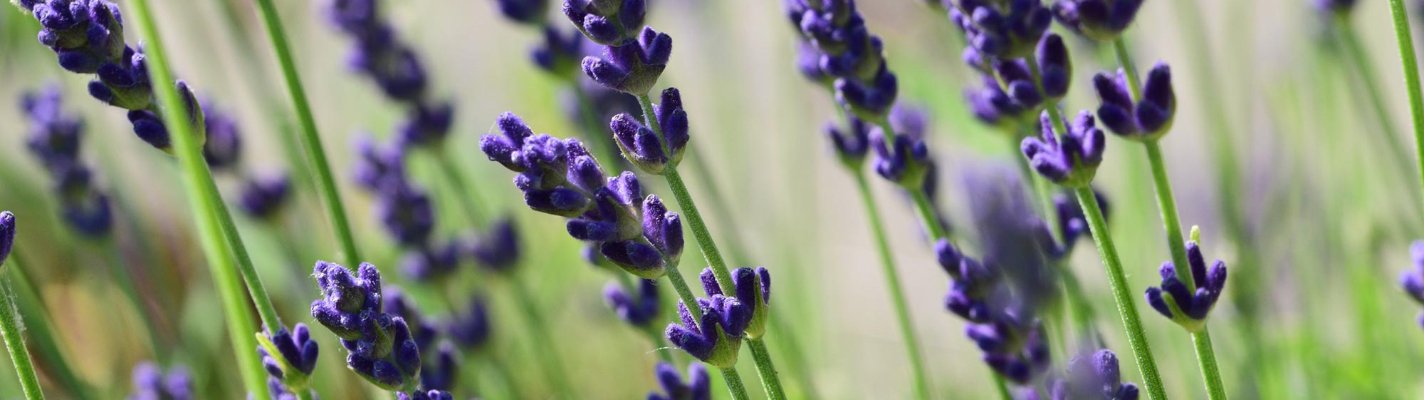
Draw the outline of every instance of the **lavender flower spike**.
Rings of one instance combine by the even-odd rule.
[[[699,298],[698,301],[704,312],[700,319],[695,319],[685,304],[679,302],[680,323],[669,324],[665,332],[667,339],[674,345],[696,358],[719,368],[730,368],[735,365],[742,338],[746,336],[745,330],[753,317],[752,309],[735,298],[714,294],[711,298]]]
[[[481,266],[493,272],[504,272],[511,271],[518,263],[520,255],[520,244],[518,231],[511,218],[503,218],[490,225],[489,231],[467,245],[466,252]]]
[[[257,335],[259,346],[258,350],[263,359],[263,363],[271,378],[286,390],[305,390],[307,380],[315,369],[319,348],[317,342],[311,337],[308,327],[302,323],[297,323],[291,331],[281,326],[276,332],[269,331]]]
[[[414,385],[421,365],[419,349],[404,318],[383,311],[381,279],[376,267],[368,263],[361,264],[355,275],[340,265],[319,260],[314,268],[314,276],[324,297],[313,302],[311,308],[312,317],[339,337],[343,346],[348,350],[347,366],[368,381],[384,389],[395,390]]]
[[[1088,400],[1092,399],[1111,400],[1137,400],[1139,396],[1139,388],[1131,382],[1122,382],[1118,358],[1111,350],[1101,349],[1095,352],[1076,356],[1070,362],[1064,379],[1054,383],[1050,389],[1050,399],[1055,400]]]
[[[469,308],[452,316],[446,326],[446,333],[459,346],[466,349],[478,349],[488,342],[491,329],[487,307],[483,298],[477,296],[470,299]]]
[[[860,170],[870,149],[870,134],[871,126],[859,118],[848,117],[849,126],[843,129],[834,123],[828,123],[825,128],[826,135],[832,143],[834,151],[841,163],[852,170]]]
[[[586,76],[605,87],[633,95],[643,95],[648,93],[666,67],[672,51],[672,38],[666,34],[660,33],[649,27],[644,27],[637,40],[627,42],[623,44],[607,46],[602,58],[589,56],[583,59],[582,68]]]
[[[26,93],[21,99],[22,109],[30,124],[26,141],[29,152],[36,157],[55,183],[54,187],[59,197],[61,214],[66,223],[76,232],[88,237],[102,237],[108,235],[112,228],[112,215],[107,195],[97,187],[92,171],[80,156],[84,125],[82,120],[64,110],[61,91],[58,86],[51,85],[37,92]]]
[[[1144,0],[1057,0],[1052,7],[1055,18],[1064,26],[1085,37],[1100,42],[1108,42],[1116,39],[1133,21]]]
[[[646,326],[655,320],[660,315],[659,300],[656,281],[641,279],[637,287],[637,293],[627,293],[619,284],[611,283],[605,287],[604,296],[608,305],[615,310],[620,319],[631,325],[638,326]]]
[[[711,400],[710,378],[705,368],[701,364],[693,363],[687,369],[687,382],[684,383],[676,368],[671,364],[660,362],[657,366],[655,371],[658,381],[664,392],[663,393],[653,392],[649,393],[647,400]]]
[[[16,230],[16,219],[13,213],[9,211],[0,211],[0,266],[3,266],[4,262],[12,251],[15,240]]]
[[[614,138],[625,157],[641,170],[651,174],[660,175],[669,167],[674,167],[679,164],[690,139],[688,118],[683,106],[679,91],[675,88],[668,88],[662,92],[660,104],[654,105],[654,117],[663,136],[659,137],[650,128],[643,125],[637,118],[625,113],[615,115],[609,125]]]
[[[1107,143],[1101,130],[1096,127],[1094,119],[1090,113],[1083,111],[1072,123],[1064,134],[1058,135],[1047,113],[1041,115],[1042,137],[1026,137],[1021,144],[1022,151],[1032,167],[1041,175],[1058,184],[1068,187],[1084,187],[1092,181],[1097,167],[1101,164],[1104,151]]]
[[[769,303],[771,280],[768,269],[762,267],[743,267],[732,270],[732,277],[736,299],[743,303],[751,306],[753,313],[752,318],[745,330],[749,338],[756,339],[765,334],[769,312]],[[700,279],[708,296],[724,295],[711,268],[705,268],[700,275]]]
[[[143,362],[134,367],[132,374],[133,392],[127,399],[132,400],[191,400],[196,398],[193,380],[187,370],[181,366],[175,366],[166,374],[162,372],[158,366],[151,362]]]
[[[1205,319],[1220,297],[1227,278],[1227,268],[1223,261],[1217,260],[1208,268],[1196,239],[1200,235],[1194,226],[1191,240],[1186,243],[1187,256],[1194,292],[1178,278],[1176,267],[1169,261],[1163,263],[1160,272],[1162,280],[1160,287],[1150,287],[1146,292],[1146,297],[1150,305],[1161,314],[1171,319],[1191,332],[1199,332],[1205,325]]]
[[[1097,112],[1098,117],[1106,127],[1114,133],[1124,138],[1139,141],[1155,141],[1167,132],[1172,124],[1177,104],[1171,80],[1170,66],[1159,61],[1149,72],[1141,92],[1142,98],[1134,100],[1125,73],[1120,71],[1114,76],[1102,72],[1094,76],[1094,86],[1102,102]]]

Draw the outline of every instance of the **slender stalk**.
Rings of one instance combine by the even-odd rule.
[[[274,51],[280,64],[287,90],[300,123],[302,133],[300,137],[311,172],[315,174],[315,178],[327,216],[337,237],[349,265],[358,265],[361,261],[344,205],[340,199],[328,161],[320,139],[314,118],[287,42],[284,29],[272,0],[256,0],[258,5]],[[300,160],[292,160],[295,165]]]
[[[1163,221],[1166,238],[1173,262],[1177,266],[1176,271],[1178,279],[1186,284],[1189,292],[1196,289],[1188,264],[1177,208],[1158,140],[1144,142],[1144,144],[1154,182],[1154,187],[1161,217]],[[1209,399],[1226,399],[1226,394],[1208,331],[1204,328],[1191,334],[1199,366],[1207,388]],[[1122,38],[1120,37],[1114,41],[1114,48],[1117,58],[1127,74],[1134,100],[1141,99],[1141,87],[1139,77]],[[1080,202],[1084,199],[1080,196]]]
[[[530,334],[536,337],[535,352],[541,360],[538,362],[546,377],[561,396],[573,396],[577,393],[569,382],[563,362],[557,350],[553,348],[555,342],[550,337],[546,320],[537,306],[531,292],[523,281],[514,276],[510,280],[512,290],[529,326]]]
[[[55,377],[74,398],[87,399],[93,397],[93,387],[80,379],[64,356],[56,339],[57,337],[52,328],[52,318],[47,312],[45,301],[37,292],[37,285],[19,265],[27,265],[21,258],[19,249],[13,249],[10,256],[12,261],[8,270],[12,270],[16,278],[18,289],[17,305],[29,331],[39,356],[42,369],[46,369],[48,374]]]
[[[33,400],[45,399],[38,378],[23,336],[24,323],[15,302],[16,296],[10,285],[9,280],[4,274],[6,270],[3,266],[3,260],[0,260],[0,334],[3,338],[4,344],[13,364],[26,399]],[[19,268],[15,263],[11,261],[10,268]]]
[[[1412,41],[1409,18],[1404,6],[1402,0],[1390,0],[1389,3],[1402,66],[1408,92],[1412,120],[1414,131],[1416,153],[1418,157],[1421,185],[1424,185],[1424,94],[1421,94],[1421,86],[1418,68],[1418,64]]]
[[[705,258],[724,293],[735,293],[735,288],[730,271],[685,183],[675,165],[667,165],[663,175],[683,212]],[[764,387],[772,399],[785,398],[774,364],[766,352],[759,353],[753,352],[758,372]],[[642,110],[645,123],[663,143],[667,143],[661,128],[654,119],[651,99],[645,94],[636,96]],[[762,339],[749,339],[748,342],[758,342]],[[669,271],[669,275],[674,275],[677,271]],[[684,295],[684,302],[689,300]],[[685,295],[691,295],[689,290]],[[696,303],[692,301],[689,307]]]
[[[1127,333],[1129,345],[1138,364],[1149,399],[1167,399],[1164,388],[1134,301],[1135,297],[1130,291],[1121,262],[1101,210],[1091,189],[1085,188],[1075,188],[1074,194],[1082,207],[1108,275],[1111,291],[1117,305],[1120,317]]]
[[[487,225],[487,217],[483,215],[476,204],[478,203],[478,194],[472,190],[462,171],[451,158],[446,147],[442,146],[434,150],[434,157],[447,181],[457,192],[457,201],[465,214],[470,219],[471,227],[479,229]]]
[[[781,385],[779,374],[772,363],[770,354],[762,338],[758,339],[748,339],[747,344],[753,356],[756,367],[760,376],[761,376],[767,397],[772,400],[784,400],[787,398]]]
[[[733,368],[724,368],[720,370],[734,400],[751,400],[747,392],[738,372]]]
[[[253,326],[251,314],[241,297],[242,283],[236,273],[232,257],[233,253],[246,254],[246,249],[230,247],[229,240],[236,238],[225,236],[219,214],[226,215],[222,200],[217,195],[213,181],[200,151],[193,126],[188,119],[186,109],[173,84],[174,80],[167,64],[165,49],[146,0],[135,0],[131,3],[135,22],[147,43],[145,47],[151,81],[155,83],[155,93],[161,105],[163,119],[172,136],[175,152],[184,170],[183,179],[200,237],[200,241],[222,299],[228,323],[229,335],[248,393],[260,400],[270,399],[265,380],[267,374],[256,354],[256,343],[248,336],[258,330]],[[252,299],[258,303],[270,303],[266,297]]]
[[[913,376],[917,398],[926,399],[930,397],[928,380],[925,370],[921,351],[905,296],[900,282],[894,257],[889,245],[883,221],[879,213],[879,208],[863,171],[857,169],[849,171],[854,177],[876,245],[879,254],[884,277],[894,308]]]

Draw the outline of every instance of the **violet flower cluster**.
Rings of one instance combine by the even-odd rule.
[[[405,319],[384,310],[380,274],[376,267],[364,262],[354,275],[341,265],[320,261],[314,266],[314,276],[324,296],[311,304],[311,316],[338,337],[348,353],[346,362],[349,368],[368,381],[384,389],[395,390],[414,387],[420,373],[421,361],[420,350]]]
[[[407,175],[405,167],[406,149],[398,143],[383,145],[368,136],[362,136],[357,139],[356,148],[359,157],[355,169],[355,179],[358,185],[376,197],[375,214],[385,230],[405,251],[401,264],[401,272],[416,281],[433,281],[449,276],[459,266],[461,249],[468,246],[454,240],[439,244],[433,237],[436,219],[433,203],[428,193]]]
[[[210,101],[205,101],[202,107],[205,112],[207,139],[203,147],[204,158],[212,170],[232,173],[241,180],[237,203],[239,207],[245,214],[258,219],[270,219],[275,217],[283,208],[291,196],[290,179],[285,173],[260,175],[243,169],[242,156],[242,133],[240,124],[235,117],[216,106]]]
[[[319,351],[318,343],[311,337],[308,327],[302,323],[298,323],[290,331],[281,326],[275,333],[268,329],[260,337],[258,351],[262,359],[264,367],[269,375],[269,386],[274,393],[289,393],[296,390],[306,390],[308,380],[315,368]]]
[[[663,391],[659,392],[650,392],[646,399],[651,400],[711,400],[711,381],[707,371],[701,364],[693,363],[687,369],[687,379],[685,383],[676,368],[672,365],[661,361],[656,367],[655,371],[657,379]]]
[[[1012,0],[1004,1],[982,0],[958,0],[956,7],[949,7],[949,17],[963,31],[970,46],[970,51],[979,53],[984,58],[1009,59],[1022,58],[1029,54],[1044,35],[1052,21],[1053,14],[1037,0]]]
[[[981,72],[982,87],[967,88],[965,94],[971,113],[983,123],[1011,132],[1050,101],[1057,101],[1066,95],[1071,85],[1072,65],[1066,46],[1057,34],[1049,33],[1037,42],[1033,59],[986,57],[970,48],[965,61]],[[1038,70],[1041,81],[1035,82],[1033,74],[1034,67]]]
[[[132,372],[133,393],[126,397],[130,400],[189,400],[196,399],[194,384],[191,376],[187,370],[180,366],[173,367],[165,374],[158,365],[151,362],[144,362],[135,366]]]
[[[1176,266],[1170,261],[1165,261],[1159,270],[1162,281],[1160,287],[1149,287],[1146,292],[1146,300],[1159,313],[1192,332],[1197,332],[1204,328],[1208,314],[1217,302],[1224,288],[1227,278],[1227,268],[1223,261],[1217,260],[1208,267],[1197,241],[1194,239],[1186,243],[1187,257],[1191,286],[1179,279]],[[1197,236],[1194,229],[1193,237]]]
[[[1122,381],[1118,358],[1111,350],[1101,349],[1094,352],[1078,355],[1070,361],[1064,378],[1054,382],[1050,388],[1050,400],[1136,400],[1140,396],[1138,387],[1132,383]]]
[[[1032,213],[1020,184],[1012,173],[969,175],[970,205],[985,256],[982,260],[969,257],[945,238],[935,244],[938,263],[951,277],[950,289],[944,303],[949,310],[969,322],[965,332],[984,352],[983,360],[998,373],[1016,384],[1029,384],[1047,370],[1050,363],[1047,338],[1037,313],[1057,298],[1056,272],[1046,264],[1054,243],[1042,241],[1048,228]]]
[[[476,295],[471,297],[466,309],[457,312],[449,318],[445,326],[446,334],[460,347],[466,350],[478,350],[488,343],[491,333],[491,324],[486,303],[482,297]]]
[[[802,46],[801,70],[804,76],[814,81],[828,82],[835,91],[838,103],[856,116],[869,121],[877,121],[885,118],[894,104],[898,93],[898,80],[889,69],[883,55],[883,44],[880,38],[870,33],[853,0],[825,0],[820,2],[803,0],[785,0],[785,8],[790,20],[808,46]]]
[[[703,312],[700,318],[694,318],[687,305],[679,302],[678,309],[680,322],[669,324],[665,332],[668,341],[698,359],[720,368],[731,368],[735,363],[743,338],[757,339],[766,333],[767,323],[769,316],[770,277],[767,269],[762,267],[753,268],[743,267],[731,271],[735,291],[730,296],[722,291],[711,269],[704,269],[700,276],[707,297],[696,299]]]
[[[93,172],[79,156],[83,136],[84,122],[76,116],[66,113],[63,108],[62,95],[58,86],[50,85],[37,92],[26,93],[21,100],[21,107],[30,124],[26,141],[28,150],[38,160],[54,182],[54,188],[59,198],[59,208],[64,221],[76,232],[84,236],[94,238],[106,236],[112,231],[113,217],[108,195],[95,186]]]
[[[1038,174],[1059,185],[1072,188],[1087,187],[1095,176],[1096,170],[1102,161],[1107,142],[1104,133],[1096,127],[1095,121],[1091,114],[1085,111],[1078,115],[1061,135],[1056,130],[1046,111],[1041,118],[1041,137],[1027,137],[1022,142],[1021,148],[1030,165]]]
[[[350,68],[366,76],[379,86],[387,97],[407,108],[406,118],[396,128],[398,147],[416,147],[439,146],[448,135],[453,123],[454,107],[449,101],[432,99],[427,92],[428,76],[420,59],[413,48],[402,42],[394,28],[383,17],[378,0],[330,0],[326,10],[330,22],[354,41],[347,63]]]
[[[116,4],[106,0],[18,0],[14,3],[28,12],[40,23],[39,42],[54,51],[59,65],[70,72],[95,75],[95,79],[88,84],[88,91],[93,97],[112,106],[126,110],[134,131],[138,137],[156,148],[171,152],[171,140],[158,111],[158,105],[153,95],[142,48],[131,47],[124,42],[124,29],[122,16]],[[180,96],[184,100],[190,119],[196,126],[202,123],[202,113],[189,86],[179,80],[177,85]]]
[[[1166,63],[1158,62],[1148,73],[1141,92],[1142,98],[1134,100],[1129,82],[1124,71],[1119,70],[1115,75],[1100,73],[1094,76],[1093,83],[1101,102],[1097,114],[1103,125],[1117,135],[1126,139],[1138,141],[1156,141],[1170,130],[1177,106],[1171,78],[1170,68]]]
[[[669,266],[677,264],[684,246],[680,216],[670,211],[656,195],[643,196],[641,185],[635,174],[625,171],[616,177],[607,177],[596,160],[577,139],[560,139],[544,134],[536,134],[520,119],[510,112],[500,115],[497,125],[500,132],[486,135],[481,139],[481,149],[490,159],[517,173],[513,183],[524,193],[525,202],[532,210],[569,218],[566,226],[570,236],[594,245],[598,254],[630,273],[645,279],[656,279],[665,274]]]
[[[584,74],[592,80],[606,87],[636,96],[647,95],[657,81],[669,61],[672,48],[672,38],[643,25],[647,10],[645,0],[566,0],[561,10],[585,37],[605,48],[601,57],[590,56],[583,59],[581,64]]]
[[[639,279],[634,293],[628,293],[620,284],[610,283],[604,289],[604,298],[609,307],[613,309],[620,319],[633,326],[648,327],[654,322],[661,313],[660,302],[656,281],[644,279]]]

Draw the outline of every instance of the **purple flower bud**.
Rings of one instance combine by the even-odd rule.
[[[608,88],[634,95],[642,95],[648,93],[666,67],[672,48],[672,39],[668,35],[657,32],[649,27],[644,27],[637,40],[607,47],[603,57],[585,57],[582,63],[583,73],[592,80]]]
[[[1037,0],[1012,0],[999,2],[976,0],[959,1],[959,6],[950,10],[951,20],[955,22],[965,34],[970,44],[981,53],[1002,59],[1022,58],[1032,52],[1034,46],[1047,30],[1052,20],[1052,13]]]
[[[575,26],[591,40],[602,45],[615,46],[624,44],[635,39],[646,15],[646,5],[644,0],[565,0],[562,11]]]
[[[572,78],[579,69],[584,52],[585,41],[582,34],[576,31],[562,32],[550,26],[545,26],[543,30],[543,42],[539,44],[530,51],[530,55],[535,64],[543,70],[558,76]]]
[[[1205,324],[1205,319],[1218,300],[1225,285],[1227,274],[1225,263],[1219,259],[1208,267],[1196,241],[1188,241],[1186,247],[1188,259],[1189,275],[1193,281],[1190,286],[1178,278],[1176,267],[1171,261],[1164,262],[1160,270],[1162,281],[1161,286],[1148,288],[1146,294],[1149,304],[1160,313],[1192,332],[1199,331]]]
[[[1112,351],[1107,349],[1101,349],[1094,352],[1077,355],[1070,361],[1064,378],[1051,388],[1052,399],[1091,399],[1114,400],[1136,400],[1139,396],[1138,388],[1134,384],[1122,382],[1118,359]]]
[[[869,140],[870,125],[858,118],[849,117],[849,126],[844,129],[833,123],[828,123],[825,128],[826,135],[830,140],[837,155],[842,164],[853,170],[858,170],[863,163],[870,147]]]
[[[284,391],[289,388],[300,390],[305,390],[307,380],[314,370],[319,352],[318,344],[310,335],[309,328],[305,324],[299,323],[290,331],[281,326],[275,333],[268,329],[264,332],[265,341],[258,347],[258,351],[269,374]]]
[[[238,204],[240,209],[251,217],[261,219],[270,218],[276,215],[290,196],[290,180],[286,174],[276,174],[260,177],[251,178],[245,181],[242,187]]]
[[[1092,115],[1084,110],[1071,124],[1063,135],[1058,135],[1046,111],[1041,118],[1042,132],[1041,138],[1031,137],[1025,138],[1022,143],[1022,151],[1036,172],[1054,182],[1067,187],[1081,187],[1089,184],[1094,176],[1097,166],[1101,163],[1106,141],[1102,131],[1096,128]]]
[[[699,298],[698,301],[704,313],[700,319],[694,319],[685,304],[679,303],[679,314],[681,318],[681,324],[670,324],[665,332],[669,342],[698,359],[721,368],[729,368],[735,364],[741,340],[746,334],[745,330],[753,317],[752,308],[735,299],[714,294],[711,298]]]
[[[156,399],[189,400],[197,398],[192,378],[187,369],[181,366],[174,366],[167,374],[163,373],[157,365],[151,362],[142,362],[134,367],[132,374],[133,392],[128,398],[133,400]]]
[[[448,335],[461,347],[467,349],[478,349],[488,342],[491,331],[491,327],[486,304],[482,297],[474,296],[470,300],[468,309],[455,313],[451,318],[446,327]]]
[[[453,123],[454,106],[449,102],[438,102],[433,104],[422,101],[416,103],[405,120],[396,128],[397,141],[403,147],[418,147],[434,145],[440,143],[448,134]]]
[[[928,148],[922,137],[918,137],[911,135],[896,135],[894,139],[893,148],[886,141],[884,133],[877,127],[870,135],[871,147],[875,152],[873,163],[876,172],[884,178],[910,190],[921,190],[925,184],[930,162]]]
[[[637,289],[637,293],[626,293],[619,284],[611,283],[605,287],[604,296],[606,302],[622,320],[631,325],[638,326],[646,326],[655,320],[660,314],[658,293],[656,281],[640,279]]]
[[[341,265],[325,262],[317,262],[313,275],[324,297],[313,302],[311,308],[313,318],[341,338],[342,345],[348,350],[347,366],[373,384],[388,390],[404,387],[419,375],[421,359],[418,346],[405,319],[394,313],[384,312],[380,275],[375,266],[363,262],[354,275]]]
[[[378,194],[376,209],[377,216],[389,234],[400,243],[407,246],[418,246],[424,244],[429,238],[434,228],[434,215],[433,206],[429,197],[425,192],[407,182],[387,182]]]
[[[128,110],[140,110],[149,109],[155,103],[146,65],[146,57],[142,50],[124,46],[120,57],[113,61],[101,63],[94,72],[97,78],[89,83],[88,90],[94,98],[116,107]],[[61,57],[61,64],[65,64],[66,59]]]
[[[211,101],[204,101],[203,106],[205,114],[205,124],[207,139],[203,148],[203,154],[209,166],[215,170],[230,168],[240,162],[242,141],[240,128],[236,120],[232,116],[213,105]]]
[[[1037,60],[1041,76],[1041,85],[1045,96],[1050,99],[1061,99],[1068,91],[1072,77],[1072,66],[1068,51],[1061,38],[1057,34],[1049,33],[1039,43],[1036,50]]]
[[[419,282],[434,282],[445,278],[455,271],[461,262],[460,253],[461,247],[459,241],[452,241],[444,245],[437,245],[421,244],[417,247],[406,251],[400,262],[402,273],[411,280]]]
[[[834,84],[837,102],[844,108],[862,119],[873,120],[882,118],[888,113],[895,102],[898,92],[898,81],[894,74],[890,72],[883,61],[878,70],[870,79],[866,80],[851,79],[843,77],[836,80]]]
[[[1129,139],[1141,141],[1155,141],[1169,130],[1176,110],[1176,102],[1171,80],[1170,69],[1167,64],[1159,62],[1149,72],[1142,93],[1142,98],[1134,102],[1124,73],[1120,71],[1115,77],[1102,72],[1094,76],[1094,86],[1102,102],[1097,113],[1105,126],[1119,136]]]
[[[499,10],[504,17],[515,22],[532,25],[537,25],[543,23],[548,6],[548,0],[495,0]]]
[[[711,400],[711,382],[705,367],[697,363],[690,363],[687,372],[687,382],[684,383],[676,368],[670,364],[660,362],[655,369],[657,379],[664,392],[650,392],[647,400]]]
[[[1100,42],[1108,42],[1117,38],[1132,22],[1138,10],[1142,4],[1142,0],[1057,0],[1052,7],[1055,18],[1063,25],[1077,33],[1090,39]]]
[[[1348,15],[1353,9],[1357,1],[1355,0],[1314,0],[1313,3],[1318,10],[1331,13],[1337,15]]]
[[[468,247],[468,251],[478,264],[493,271],[508,271],[518,264],[520,256],[520,249],[519,236],[513,220],[509,218],[502,218],[491,225],[489,231],[472,242]]]

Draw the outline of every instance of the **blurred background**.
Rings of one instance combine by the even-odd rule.
[[[1174,128],[1163,142],[1184,226],[1200,225],[1206,256],[1223,259],[1233,268],[1227,294],[1211,320],[1227,387],[1238,398],[1417,398],[1424,367],[1416,307],[1397,287],[1397,273],[1410,266],[1407,245],[1422,233],[1416,172],[1397,168],[1396,154],[1411,157],[1408,109],[1385,1],[1361,1],[1350,20],[1366,57],[1356,59],[1340,41],[1339,26],[1306,0],[1165,0],[1147,2],[1126,37],[1142,69],[1158,59],[1173,64],[1180,107]],[[853,181],[837,166],[820,129],[837,114],[825,91],[804,81],[795,68],[797,38],[778,1],[652,0],[648,24],[674,37],[675,53],[659,85],[681,88],[697,150],[713,177],[691,176],[694,197],[718,189],[731,209],[705,211],[722,246],[740,248],[735,264],[768,266],[775,277],[775,323],[767,338],[784,376],[799,369],[815,388],[789,382],[793,398],[909,398],[909,370]],[[136,312],[100,271],[117,262],[130,268],[150,306],[161,312],[178,360],[192,370],[203,398],[242,398],[221,315],[172,158],[135,139],[123,113],[87,98],[85,78],[57,69],[53,53],[36,42],[37,23],[9,7],[0,13],[0,205],[21,217],[20,264],[43,298],[62,354],[76,366],[78,378],[112,399],[130,391],[129,369],[153,355]],[[531,66],[527,53],[541,33],[503,20],[492,1],[383,0],[388,19],[426,62],[433,93],[456,104],[455,127],[447,145],[473,182],[482,209],[514,217],[520,223],[526,256],[519,272],[534,291],[581,399],[637,398],[653,388],[654,346],[610,312],[601,295],[609,275],[589,267],[559,218],[526,211],[506,169],[488,161],[477,145],[501,111],[517,112],[538,132],[571,138],[579,128],[567,117],[565,83]],[[333,260],[336,247],[305,171],[287,163],[293,124],[282,83],[253,4],[238,0],[158,2],[158,18],[176,73],[243,125],[246,169],[262,173],[292,172],[296,198],[276,222],[238,217],[239,228],[285,320],[310,322],[307,305],[320,295],[308,275],[315,260]],[[961,92],[978,78],[960,61],[961,40],[945,14],[914,0],[860,1],[870,29],[884,39],[889,66],[899,75],[902,101],[923,107],[931,116],[929,143],[940,164],[941,201],[952,222],[968,222],[963,177],[986,165],[1013,165],[1005,136],[972,118]],[[379,227],[370,196],[351,183],[356,132],[387,138],[404,112],[346,66],[349,42],[326,22],[321,2],[279,1],[324,142],[365,257],[388,273],[387,283],[411,286],[395,271],[400,249]],[[1170,395],[1205,399],[1188,338],[1180,329],[1151,311],[1137,293],[1158,283],[1157,266],[1168,258],[1142,152],[1113,137],[1096,182],[1112,202],[1111,226]],[[899,190],[877,178],[872,184],[881,202],[937,398],[991,398],[990,376],[960,319],[943,309],[947,282]],[[94,165],[96,182],[115,203],[114,249],[71,233],[60,219],[47,176],[25,149],[26,119],[19,105],[20,94],[58,83],[66,94],[65,108],[87,122],[82,158]],[[497,284],[488,290],[495,354],[526,394],[546,392],[519,309]],[[1080,250],[1070,262],[1100,313],[1098,326],[1123,360],[1124,379],[1139,381],[1096,251]],[[1109,50],[1065,34],[1076,65],[1067,111],[1097,108],[1089,77],[1116,64]],[[322,398],[339,399],[374,395],[343,367],[341,352],[327,330],[313,327],[324,348],[314,383]],[[415,157],[408,167],[436,195],[439,237],[465,233],[455,191],[442,185],[433,161]],[[1234,193],[1222,197],[1216,153],[1225,150],[1239,162]],[[1384,140],[1365,78],[1378,82],[1395,140]],[[0,366],[0,398],[20,397],[8,362]],[[1238,235],[1228,236],[1222,198],[1241,207]],[[690,237],[681,272],[693,278],[702,261]],[[445,312],[439,298],[408,289],[431,316]],[[1214,103],[1226,111],[1224,130],[1209,121],[1204,107]],[[1195,4],[1207,26],[1196,32],[1181,14]],[[1197,51],[1191,37],[1205,34],[1209,57]],[[224,193],[235,192],[238,178],[219,176]],[[742,377],[755,379],[751,358],[742,356]],[[55,377],[46,373],[45,387],[66,398]]]

